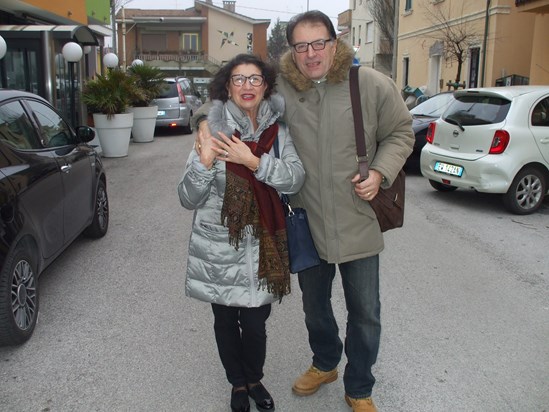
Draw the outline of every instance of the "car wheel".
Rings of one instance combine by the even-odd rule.
[[[91,224],[85,229],[84,234],[89,237],[94,238],[101,238],[107,233],[109,222],[109,206],[108,197],[105,184],[101,179],[98,184],[97,189],[93,219]]]
[[[455,186],[453,186],[438,182],[433,180],[429,180],[430,185],[435,189],[438,191],[443,192],[449,192],[454,191],[458,188]]]
[[[191,111],[189,118],[189,122],[186,127],[185,125],[183,128],[183,133],[186,134],[192,134],[193,132],[192,124],[191,119],[193,115]]]
[[[547,189],[545,179],[543,173],[534,168],[527,168],[522,170],[516,175],[507,192],[503,196],[503,203],[507,210],[514,214],[523,215],[535,212],[542,204]]]
[[[36,324],[39,309],[37,273],[33,255],[24,243],[20,243],[6,259],[4,263],[4,267],[0,275],[0,346],[21,344],[28,340],[32,334]]]

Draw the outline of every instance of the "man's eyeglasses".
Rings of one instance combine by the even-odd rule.
[[[247,79],[251,85],[255,87],[259,87],[263,84],[265,79],[264,76],[260,75],[253,75],[249,76],[239,75],[233,75],[230,77],[233,84],[233,85],[238,86],[243,86],[246,82]]]
[[[333,41],[333,39],[319,39],[321,40],[316,40],[312,42],[303,42],[297,43],[292,46],[297,53],[304,53],[308,51],[309,45],[311,46],[313,50],[317,51],[324,50],[327,42]]]

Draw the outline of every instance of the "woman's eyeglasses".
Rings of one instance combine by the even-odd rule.
[[[333,41],[333,39],[319,39],[321,40],[316,40],[312,42],[303,42],[297,43],[292,46],[297,53],[304,53],[308,51],[309,45],[311,46],[313,50],[317,51],[324,50],[327,42]]]
[[[246,82],[247,79],[251,85],[255,87],[259,87],[263,84],[265,79],[264,76],[260,75],[253,75],[249,76],[239,75],[233,75],[230,77],[233,84],[233,85],[238,86],[243,86]]]

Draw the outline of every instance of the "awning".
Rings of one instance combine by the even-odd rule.
[[[73,41],[82,45],[98,46],[99,43],[95,34],[89,27],[80,25],[0,25],[0,34],[5,38],[40,38],[40,33],[48,31],[52,33],[54,39]]]

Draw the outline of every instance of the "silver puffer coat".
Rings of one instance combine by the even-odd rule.
[[[178,193],[182,206],[188,209],[195,210],[190,241],[187,266],[186,295],[208,302],[230,306],[249,307],[258,307],[276,300],[258,280],[259,241],[248,231],[238,250],[229,244],[228,228],[221,224],[221,211],[226,183],[225,162],[216,162],[209,171],[200,161],[197,152],[193,150],[189,156],[183,176],[178,186]],[[273,150],[268,154],[261,155],[259,170],[254,174],[257,179],[283,193],[294,194],[301,188],[305,179],[305,173],[301,162],[296,153],[291,136],[283,123],[279,123],[279,131],[278,135],[280,158],[275,158]],[[257,141],[262,132],[282,115],[284,108],[284,101],[280,96],[274,95],[261,104],[258,116],[258,129],[252,133],[251,120],[238,111],[232,102],[223,103],[216,101],[208,114],[211,129],[215,137],[218,131],[224,131],[229,137],[235,128],[241,132],[243,141]],[[229,111],[228,105],[232,105]]]

